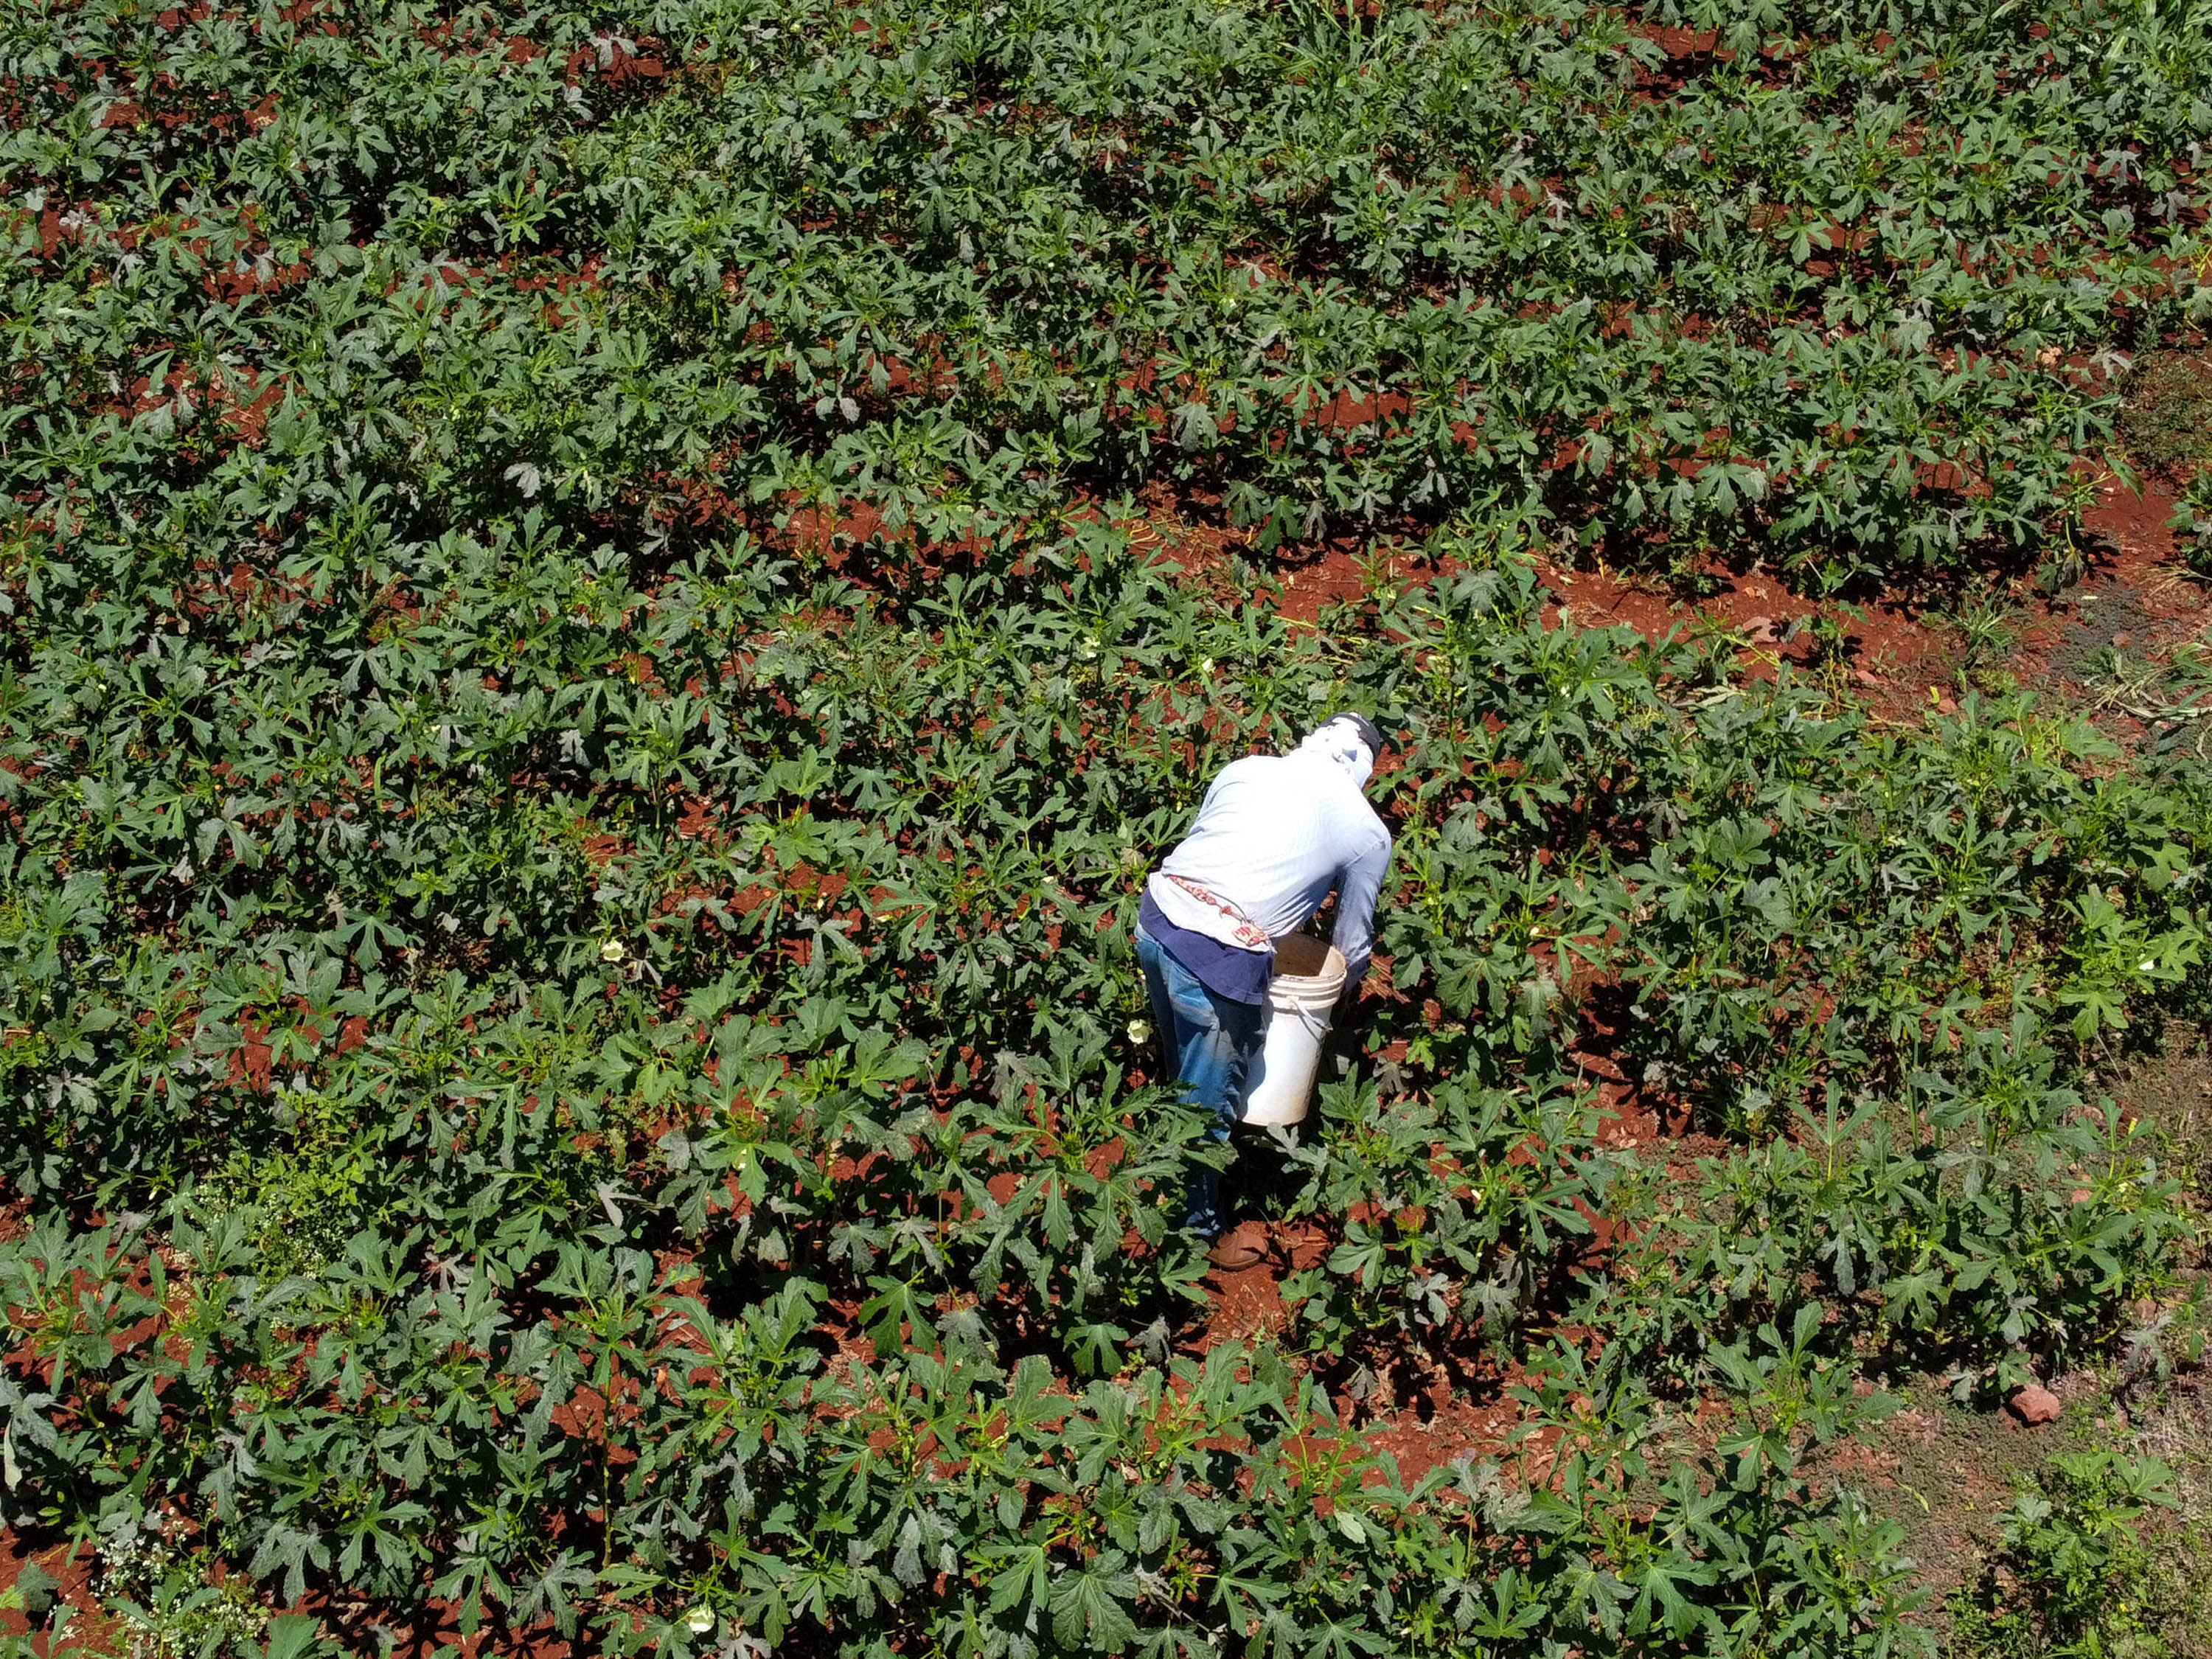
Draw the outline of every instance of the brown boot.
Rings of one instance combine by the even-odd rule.
[[[1249,1268],[1267,1260],[1271,1253],[1267,1227],[1263,1222],[1249,1221],[1237,1224],[1216,1242],[1208,1254],[1208,1260],[1218,1268],[1231,1272]]]

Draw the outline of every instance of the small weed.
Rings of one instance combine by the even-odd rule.
[[[2212,468],[2200,468],[2189,482],[2169,522],[2183,548],[2185,568],[2190,574],[2199,580],[2212,579]]]
[[[314,1091],[278,1091],[276,1116],[289,1130],[289,1144],[261,1153],[236,1150],[198,1188],[198,1201],[210,1221],[238,1211],[252,1217],[262,1262],[259,1271],[273,1279],[320,1273],[331,1261],[343,1255],[364,1218],[364,1206],[376,1170],[371,1142],[358,1134],[341,1101]]]
[[[218,1583],[210,1575],[217,1559],[207,1548],[180,1547],[150,1522],[143,1527],[126,1527],[108,1535],[100,1545],[95,1585],[103,1604],[120,1620],[127,1633],[127,1659],[196,1659],[256,1641],[269,1622],[268,1610],[252,1592],[250,1580],[233,1575]]]
[[[1964,594],[1948,618],[1958,632],[1963,653],[1962,666],[1971,677],[1981,675],[2010,653],[2018,641],[2018,608],[2002,591],[1979,584]]]
[[[2124,400],[2117,427],[2130,458],[2143,470],[2172,478],[2187,477],[2212,454],[2212,368],[2200,355],[2157,351],[2140,357],[2122,381]]]
[[[1952,1595],[1948,1659],[2166,1659],[2189,1650],[2174,1645],[2177,1621],[2186,1610],[2188,1593],[2145,1541],[2141,1525],[2154,1510],[2173,1508],[2172,1470],[2156,1458],[2131,1458],[2107,1449],[2058,1453],[2000,1519],[2001,1541],[1976,1582]]]

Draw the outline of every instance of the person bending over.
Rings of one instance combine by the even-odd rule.
[[[1193,827],[1147,881],[1134,937],[1166,1067],[1182,1082],[1185,1099],[1212,1112],[1212,1138],[1224,1141],[1241,1111],[1249,1070],[1261,1044],[1262,1011],[1277,939],[1303,927],[1334,890],[1338,899],[1333,941],[1348,964],[1342,1007],[1349,1004],[1370,963],[1373,909],[1391,858],[1392,836],[1363,794],[1381,747],[1380,732],[1362,714],[1346,713],[1329,719],[1286,756],[1251,756],[1224,767],[1210,785]],[[1215,1243],[1211,1259],[1224,1268],[1249,1267],[1265,1253],[1248,1227],[1224,1239],[1218,1172],[1207,1168],[1194,1176],[1185,1224]]]

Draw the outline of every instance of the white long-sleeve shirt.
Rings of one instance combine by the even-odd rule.
[[[1348,984],[1359,982],[1371,957],[1373,911],[1393,851],[1390,834],[1350,775],[1323,755],[1303,750],[1282,756],[1253,756],[1226,766],[1210,786],[1192,829],[1150,880],[1147,891],[1165,917],[1176,925],[1234,945],[1235,923],[1164,877],[1180,876],[1227,900],[1273,940],[1298,929],[1316,912],[1333,889],[1339,897],[1333,940],[1347,962]]]

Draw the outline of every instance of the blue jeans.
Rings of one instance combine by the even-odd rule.
[[[1208,1134],[1217,1142],[1226,1142],[1242,1103],[1249,1066],[1261,1044],[1261,1008],[1215,994],[1139,925],[1134,933],[1134,948],[1146,982],[1164,1065],[1182,1082],[1183,1099],[1213,1114]],[[1194,1172],[1187,1192],[1185,1225],[1207,1238],[1217,1237],[1224,1227],[1218,1171],[1207,1167]]]

